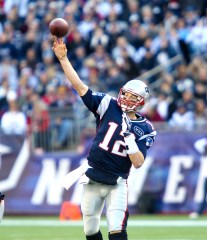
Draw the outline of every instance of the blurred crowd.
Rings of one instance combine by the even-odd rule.
[[[68,49],[68,57],[81,78],[92,90],[107,92],[114,96],[118,94],[120,87],[128,81],[146,72],[159,65],[164,66],[164,71],[160,76],[161,80],[158,86],[152,90],[151,99],[147,107],[143,112],[152,122],[163,122],[173,128],[192,130],[196,127],[202,128],[206,126],[207,110],[207,4],[205,0],[196,1],[190,0],[181,1],[171,0],[62,0],[55,1],[29,0],[0,0],[0,117],[2,130],[6,133],[24,134],[32,132],[36,133],[35,137],[36,146],[40,145],[41,134],[45,132],[50,133],[50,129],[56,129],[56,135],[54,145],[64,144],[65,139],[73,126],[73,119],[58,116],[50,120],[50,109],[70,109],[76,115],[78,107],[82,104],[79,98],[70,86],[66,84],[66,80],[60,66],[51,49],[53,40],[48,27],[51,20],[57,17],[61,17],[68,21],[70,28],[70,32],[64,39]],[[182,55],[182,61],[172,67],[168,67],[168,61],[177,55]],[[152,85],[156,82],[156,78],[145,79],[147,84]],[[80,118],[85,116],[84,113],[79,112]],[[49,150],[49,145],[43,147]]]

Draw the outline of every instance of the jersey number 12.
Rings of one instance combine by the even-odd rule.
[[[107,151],[109,151],[109,144],[118,126],[119,125],[113,122],[109,122],[109,127],[107,132],[103,140],[99,145],[101,148]],[[125,157],[127,156],[127,154],[125,146],[125,142],[120,140],[116,140],[112,148],[111,153],[117,155]],[[121,148],[122,145],[125,148]],[[122,135],[121,133],[120,131],[120,135]]]

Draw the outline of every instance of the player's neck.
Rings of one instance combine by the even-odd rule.
[[[136,120],[137,118],[135,114],[135,112],[127,112],[127,116],[128,116],[130,120]]]

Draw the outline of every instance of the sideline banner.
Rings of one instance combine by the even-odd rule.
[[[147,158],[143,166],[139,169],[132,168],[128,182],[129,190],[129,211],[132,213],[180,213],[185,214],[196,209],[204,194],[203,189],[204,182],[207,177],[207,158],[202,156],[195,148],[194,144],[199,140],[206,137],[207,133],[185,132],[166,132],[164,133],[158,133],[155,143],[149,151]],[[77,181],[67,192],[60,184],[61,180],[68,172],[73,170],[86,160],[87,155],[92,139],[88,139],[84,145],[84,149],[82,153],[72,152],[48,153],[39,156],[31,154],[29,140],[22,137],[1,135],[0,150],[1,154],[0,171],[0,191],[6,194],[5,201],[5,214],[35,214],[42,215],[46,214],[59,215],[61,206],[64,201],[69,201],[76,204],[80,204],[82,187]]]

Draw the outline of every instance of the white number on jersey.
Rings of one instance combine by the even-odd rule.
[[[109,151],[109,144],[118,126],[119,125],[113,122],[109,122],[109,127],[107,132],[104,138],[104,139],[99,145],[101,148],[107,151]],[[127,156],[127,153],[125,148],[125,142],[120,140],[116,140],[113,146],[111,153],[113,153],[113,154],[125,157]],[[121,146],[124,146],[124,147],[121,151]],[[122,132],[119,134],[122,135]]]

